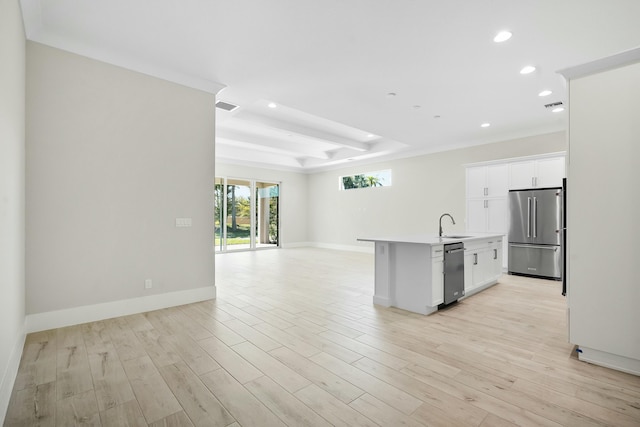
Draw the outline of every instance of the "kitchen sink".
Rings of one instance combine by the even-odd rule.
[[[442,238],[455,239],[459,239],[472,237],[473,236],[459,235],[445,235],[447,236],[442,236]]]

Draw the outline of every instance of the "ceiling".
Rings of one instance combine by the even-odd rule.
[[[566,87],[555,71],[640,46],[640,0],[315,0],[20,0],[28,39],[217,94],[217,99],[238,106],[234,111],[216,110],[216,160],[305,172],[420,154],[562,130],[566,127],[567,111],[554,113],[544,104],[567,101]],[[496,44],[492,38],[504,28],[512,32],[512,39]],[[524,76],[518,72],[526,65],[536,65],[536,71]],[[544,89],[554,92],[545,98],[537,95]]]

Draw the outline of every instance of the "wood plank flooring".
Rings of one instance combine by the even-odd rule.
[[[504,275],[498,285],[427,317],[396,309],[373,306],[373,255],[306,248],[221,254],[215,256],[218,299],[28,335],[4,426],[402,426],[640,426],[640,378],[578,361],[567,339],[566,304],[560,293],[561,283]]]

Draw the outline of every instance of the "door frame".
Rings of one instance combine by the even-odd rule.
[[[220,221],[220,245],[215,244],[215,231],[214,234],[214,253],[223,253],[247,251],[266,250],[281,248],[281,237],[282,233],[281,214],[282,209],[281,200],[282,181],[254,179],[231,176],[216,176],[214,180],[214,213],[215,211],[215,204],[217,200],[215,196],[215,186],[218,185],[218,180],[221,180],[222,190],[222,209]],[[227,227],[228,207],[227,188],[230,181],[241,181],[249,183],[250,201],[250,231],[249,248],[228,249],[227,241]],[[256,197],[258,188],[257,183],[271,184],[278,186],[278,208],[277,223],[278,233],[277,244],[269,246],[259,247],[256,241],[256,230],[258,204]],[[215,224],[216,218],[213,219]]]

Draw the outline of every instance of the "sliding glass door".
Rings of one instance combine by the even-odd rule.
[[[250,181],[232,179],[228,179],[226,188],[227,202],[226,225],[226,244],[227,250],[251,249],[251,214],[252,208],[251,185]]]
[[[215,180],[215,207],[214,211],[215,233],[215,251],[220,252],[279,247],[279,195],[280,185],[276,183],[261,182],[253,180],[220,177]]]
[[[226,216],[225,189],[224,179],[215,177],[214,204],[214,245],[216,252],[223,250],[224,236],[224,232],[223,227],[225,223],[224,218]]]
[[[255,187],[256,212],[255,239],[257,247],[277,247],[279,243],[279,184],[256,182]]]

